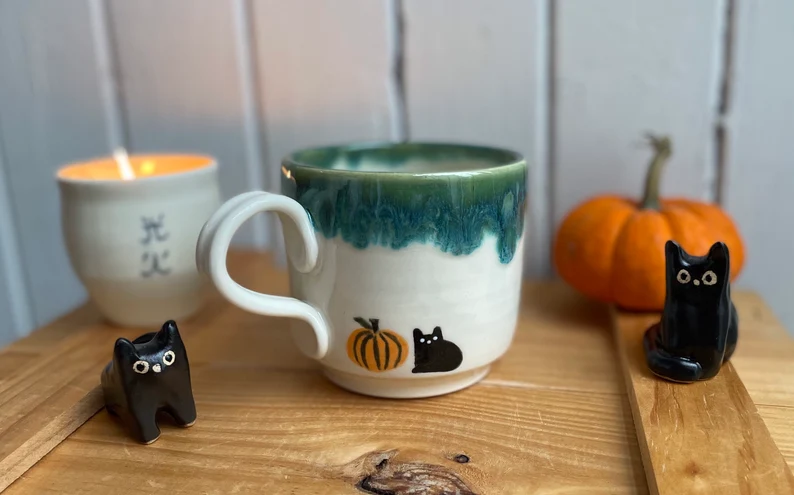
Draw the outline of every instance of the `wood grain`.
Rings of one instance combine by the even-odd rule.
[[[475,493],[643,494],[649,492],[612,335],[608,308],[588,301],[560,283],[530,283],[524,286],[519,327],[513,346],[483,382],[459,393],[423,400],[380,400],[349,393],[329,383],[318,371],[316,363],[300,354],[292,342],[285,320],[252,315],[216,299],[195,319],[179,326],[190,356],[199,420],[189,430],[163,424],[161,438],[149,447],[135,443],[115,420],[102,410],[66,439],[6,490],[7,494],[76,493],[350,493],[403,493],[409,476],[434,481],[419,488],[453,486]],[[759,297],[737,291],[734,298],[747,327],[735,359],[739,371],[760,369],[747,380],[749,389],[765,404],[758,408],[787,459],[794,464],[794,385],[794,369],[783,367],[772,372],[773,365],[794,362],[791,342]],[[82,331],[122,333],[97,323],[96,312],[87,306],[0,352],[0,370],[33,367],[52,346],[73,346],[72,337]],[[233,278],[251,289],[284,295],[288,288],[286,273],[273,269],[269,256],[237,252],[228,261]],[[97,362],[87,376],[98,376],[103,363]]]
[[[22,366],[17,365],[16,371],[0,383],[0,492],[4,489],[98,411],[103,405],[102,393],[99,387],[99,375],[94,371],[108,359],[107,353],[112,347],[115,332],[104,328],[85,327],[84,331],[79,332],[54,346],[45,355],[41,355]]]
[[[727,363],[713,380],[688,384],[678,384],[659,379],[649,371],[645,362],[642,340],[644,331],[659,320],[656,315],[636,315],[614,312],[614,326],[650,491],[654,494],[695,494],[700,493],[741,494],[794,493],[794,478],[731,362]]]

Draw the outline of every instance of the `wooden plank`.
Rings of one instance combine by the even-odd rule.
[[[190,356],[199,420],[190,430],[163,425],[163,435],[154,445],[141,446],[128,437],[124,429],[104,412],[97,414],[6,490],[11,494],[48,492],[56,479],[58,492],[88,491],[115,494],[166,490],[172,493],[286,492],[363,493],[357,487],[369,476],[368,487],[385,490],[395,488],[395,473],[424,469],[438,476],[454,474],[476,493],[648,493],[639,447],[610,331],[611,321],[607,307],[588,301],[561,283],[529,283],[523,289],[519,328],[512,347],[483,382],[458,394],[418,401],[382,400],[350,394],[328,383],[318,372],[316,363],[298,352],[287,330],[287,320],[252,315],[215,298],[199,316],[179,325]],[[734,361],[742,373],[751,372],[747,387],[765,402],[758,409],[783,454],[794,464],[794,408],[787,405],[794,403],[794,345],[758,296],[735,290],[734,296],[742,321],[742,334]],[[105,330],[93,308],[85,307],[0,352],[0,369],[32,369],[57,345],[65,357],[80,347],[73,338],[83,330],[102,336]],[[287,276],[261,254],[235,252],[229,259],[231,276],[250,289],[284,295],[288,290]],[[83,377],[98,377],[103,364],[98,361]],[[468,464],[454,461],[460,453],[469,457]],[[0,381],[0,393],[13,387]]]
[[[650,490],[654,494],[689,494],[702,493],[741,494],[794,493],[794,477],[764,423],[732,363],[727,363],[716,377],[708,381],[685,384],[672,383],[655,377],[647,367],[642,346],[642,334],[652,324],[658,322],[657,315],[631,315],[615,312],[614,328]]]
[[[94,308],[88,306],[75,311],[0,352],[0,493],[4,490],[102,408],[104,400],[100,384],[101,371],[112,357],[113,343],[120,335],[132,339],[148,330],[120,329],[107,325],[99,316]],[[194,317],[211,322],[220,302],[216,300]],[[185,334],[192,337],[195,333],[188,330]]]
[[[794,332],[794,288],[789,281],[794,277],[794,266],[778,261],[785,259],[794,247],[794,230],[782,226],[791,225],[791,218],[782,202],[794,184],[794,170],[790,165],[794,147],[789,131],[794,128],[794,73],[789,64],[780,62],[791,58],[788,48],[794,44],[794,32],[785,21],[794,17],[794,4],[786,0],[771,0],[762,2],[737,2],[737,15],[735,69],[731,87],[733,98],[728,114],[727,127],[728,151],[725,166],[724,205],[737,221],[746,243],[748,252],[747,265],[737,285],[758,290],[778,315],[790,332]]]
[[[117,331],[111,328],[95,328],[87,326],[52,348],[47,355],[39,357],[27,366],[17,368],[15,373],[0,382],[0,492],[6,488],[98,411],[104,404],[97,371],[109,357]]]
[[[546,59],[548,28],[544,2],[526,2],[518,0],[485,3],[474,0],[445,0],[441,1],[405,0],[403,4],[405,25],[405,87],[410,139],[418,140],[449,140],[506,147],[524,153],[530,166],[528,231],[525,272],[535,277],[549,274],[549,251],[547,169]]]
[[[714,174],[712,155],[713,120],[718,93],[718,76],[725,3],[719,0],[695,2],[676,0],[640,4],[631,0],[610,0],[597,2],[562,0],[557,2],[555,44],[556,50],[554,156],[553,173],[555,226],[579,202],[597,193],[614,192],[636,198],[640,196],[650,154],[643,136],[647,132],[671,135],[674,151],[663,180],[662,191],[665,195],[682,195],[711,199]]]
[[[180,327],[191,359],[192,379],[200,419],[188,431],[164,425],[161,439],[149,446],[137,445],[105,411],[98,414],[25,474],[7,493],[39,493],[52,483],[54,470],[58,470],[58,490],[70,491],[73,487],[105,493],[131,493],[142,489],[183,493],[362,493],[360,485],[389,490],[399,487],[396,473],[426,471],[432,480],[453,474],[475,493],[539,493],[562,489],[569,493],[645,493],[645,483],[627,403],[621,389],[619,371],[613,359],[602,359],[613,351],[609,334],[601,330],[608,322],[608,312],[602,306],[584,301],[564,286],[527,286],[522,321],[514,347],[481,385],[449,396],[419,401],[380,400],[352,394],[335,387],[319,374],[316,363],[299,353],[290,338],[286,320],[256,316],[225,304]],[[250,288],[281,294],[287,293],[287,276],[258,255],[236,255],[229,261],[233,277]],[[548,366],[554,359],[571,364],[559,369]],[[453,460],[461,454],[470,458],[466,464]]]
[[[10,0],[0,2],[0,68],[3,82],[0,86],[0,139],[3,144],[4,162],[12,206],[16,219],[19,246],[35,322],[39,326],[84,300],[85,291],[71,270],[62,239],[59,211],[59,197],[53,173],[65,162],[108,153],[103,113],[98,86],[89,9],[86,1],[54,2],[43,0]]]
[[[356,141],[388,140],[397,138],[393,89],[391,82],[393,49],[390,35],[391,11],[387,0],[340,0],[333,2],[317,2],[313,0],[254,0],[252,9],[256,59],[259,72],[259,95],[264,121],[266,182],[271,191],[280,191],[280,161],[286,154],[302,147]],[[273,245],[278,246],[279,258],[283,262],[283,243],[279,224],[276,220]]]
[[[251,179],[247,152],[249,136],[245,128],[244,85],[238,40],[239,21],[235,16],[238,2],[231,0],[194,0],[187,9],[183,0],[144,0],[133,2],[113,0],[109,3],[110,22],[120,76],[122,105],[125,115],[130,149],[134,152],[162,151],[207,153],[218,158],[222,193],[225,198],[250,190],[262,189],[265,185]],[[261,219],[253,219],[235,238],[235,243],[262,248],[266,245],[265,227]]]

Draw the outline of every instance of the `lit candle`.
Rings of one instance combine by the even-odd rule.
[[[166,320],[185,318],[193,314],[202,304],[205,286],[195,267],[195,246],[201,227],[220,203],[216,161],[212,158],[201,155],[128,155],[124,149],[118,149],[109,157],[66,165],[58,171],[57,176],[61,197],[63,232],[72,266],[99,310],[110,320],[121,325],[159,328]]]

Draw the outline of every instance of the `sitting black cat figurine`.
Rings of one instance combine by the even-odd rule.
[[[168,320],[159,331],[145,334],[131,342],[123,337],[116,341],[112,360],[103,371],[101,380],[107,409],[110,413],[120,417],[139,442],[150,444],[159,438],[160,431],[156,421],[156,412],[163,410],[172,416],[177,424],[184,427],[192,426],[197,416],[192,392],[188,359],[186,351],[175,322]]]
[[[441,328],[437,326],[430,335],[424,335],[420,329],[414,329],[413,335],[415,354],[415,366],[411,373],[445,372],[454,370],[462,363],[462,353],[459,347],[451,341],[444,340]]]
[[[728,247],[720,241],[713,245],[706,256],[691,256],[673,241],[667,241],[665,248],[666,264],[666,298],[661,321],[647,330],[644,336],[644,345],[647,363],[653,373],[670,381],[686,383],[710,379],[717,375],[723,363],[729,360],[735,349],[738,337],[738,317],[730,296],[730,268]]]

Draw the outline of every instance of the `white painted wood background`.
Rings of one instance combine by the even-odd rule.
[[[611,191],[638,196],[649,154],[641,139],[646,131],[671,134],[676,148],[662,188],[665,194],[683,194],[722,203],[737,220],[748,244],[749,261],[738,285],[760,291],[791,330],[794,326],[794,265],[787,261],[794,249],[794,227],[788,197],[794,189],[794,71],[792,65],[794,4],[789,0],[722,0],[647,2],[628,0],[281,0],[1,0],[0,5],[0,344],[13,340],[85,300],[85,292],[69,266],[61,237],[54,171],[65,162],[107,154],[117,145],[132,151],[194,151],[214,154],[221,164],[222,190],[226,197],[251,189],[278,190],[277,165],[283,154],[303,146],[357,140],[454,140],[506,146],[523,152],[531,162],[528,276],[554,276],[549,261],[550,237],[562,217],[574,204],[591,195]],[[258,217],[237,237],[238,244],[279,250],[281,243],[276,220]]]

